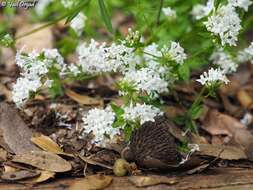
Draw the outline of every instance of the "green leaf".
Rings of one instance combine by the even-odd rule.
[[[112,33],[113,33],[113,30],[111,20],[108,12],[104,3],[104,0],[98,0],[100,10],[101,16],[108,30]]]
[[[77,6],[76,6],[71,10],[71,14],[67,17],[65,24],[68,23],[75,18],[80,11],[84,8],[84,6],[90,2],[90,0],[80,0],[77,4]]]
[[[111,107],[114,112],[116,115],[118,117],[124,114],[124,109],[123,109],[118,106],[114,104],[111,104]]]
[[[183,64],[182,66],[181,64],[178,70],[180,78],[184,80],[184,81],[188,81],[190,78],[190,70],[188,65],[187,64]]]
[[[189,111],[190,114],[192,119],[196,120],[197,119],[200,117],[203,111],[203,106],[202,105],[199,105],[191,107],[191,109]]]

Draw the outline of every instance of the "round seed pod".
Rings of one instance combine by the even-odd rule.
[[[147,122],[143,124],[140,128],[134,130],[131,136],[130,141],[130,145],[122,151],[122,157],[129,161],[133,161],[141,167],[150,169],[154,169],[165,170],[172,167],[177,167],[181,160],[181,156],[177,149],[174,137],[170,134],[169,130],[170,124],[166,117],[157,117],[154,122]]]

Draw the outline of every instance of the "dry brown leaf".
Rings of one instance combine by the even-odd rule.
[[[240,103],[244,108],[248,108],[253,102],[253,100],[251,96],[244,90],[239,90],[237,94],[237,97]]]
[[[51,152],[57,154],[65,155],[68,156],[73,157],[73,155],[65,153],[63,151],[56,142],[55,142],[49,137],[41,134],[40,136],[32,137],[31,140],[32,142],[42,149],[46,151]]]
[[[132,176],[128,178],[130,182],[134,184],[135,186],[139,187],[154,186],[152,185],[165,184],[172,185],[178,182],[175,177],[174,179],[172,176],[172,178],[164,176]]]
[[[201,150],[195,153],[197,155],[203,155],[207,156],[218,157],[222,159],[230,160],[247,159],[247,157],[243,150],[234,146],[217,145],[205,144],[199,144],[199,149]]]
[[[21,38],[17,40],[15,44],[17,49],[22,49],[23,52],[28,53],[29,53],[35,50],[35,51],[40,52],[45,48],[49,48],[47,49],[53,48],[53,35],[52,31],[50,27],[48,27],[27,36]],[[30,25],[26,24],[17,28],[16,37],[20,37],[20,36],[25,34],[43,25],[44,24],[40,24]]]
[[[70,187],[69,190],[100,190],[105,188],[109,186],[111,183],[113,179],[113,178],[109,176],[97,175],[91,175],[93,176],[88,176],[83,179],[73,183]]]
[[[212,135],[227,135],[231,137],[234,135],[236,129],[245,129],[246,131],[246,127],[242,124],[236,119],[230,116],[219,112],[220,111],[214,110],[210,110],[207,115],[206,119],[204,122],[204,124],[203,129],[210,133]]]
[[[23,153],[25,154],[15,155],[12,160],[14,162],[16,162],[26,164],[36,167],[43,170],[55,172],[65,172],[71,170],[72,167],[71,164],[62,158],[55,154],[50,152],[40,151],[30,151],[32,152]]]
[[[236,144],[240,146],[244,149],[250,147],[253,141],[253,135],[247,130],[246,126],[242,124],[236,119],[228,115],[224,114],[221,113],[216,110],[211,110],[209,112],[205,122],[203,128],[207,131],[212,135],[226,135],[231,138],[230,143],[232,144]],[[247,150],[250,151],[252,150]]]
[[[39,171],[32,171],[22,170],[20,171],[10,172],[6,172],[1,175],[1,179],[9,181],[16,181],[30,178],[35,177],[41,174],[40,173]]]
[[[105,168],[113,170],[112,169],[114,168],[112,166],[101,163],[93,160],[89,158],[85,157],[79,155],[80,158],[85,162],[89,164],[94,165],[100,166]]]
[[[7,160],[7,151],[2,148],[0,148],[0,162],[3,162]]]
[[[103,105],[103,100],[94,98],[84,95],[77,94],[77,93],[69,89],[65,89],[65,92],[67,96],[80,104],[87,105]]]
[[[25,183],[29,183],[34,184],[44,182],[51,178],[54,178],[55,174],[55,172],[47,171],[40,171],[40,175],[37,177],[23,181],[21,182]]]
[[[40,150],[29,140],[32,136],[32,132],[31,131],[27,126],[19,115],[17,110],[12,107],[6,103],[1,103],[0,106],[0,127],[3,133],[3,138],[5,142],[10,148],[14,153],[19,154],[29,151],[34,150]]]

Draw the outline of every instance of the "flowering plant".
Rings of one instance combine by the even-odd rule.
[[[190,71],[204,66],[209,68],[195,81],[204,86],[184,116],[174,120],[185,125],[187,130],[193,129],[197,132],[195,120],[200,117],[202,110],[202,102],[205,97],[215,95],[215,91],[221,85],[229,83],[228,75],[236,71],[239,64],[246,62],[253,62],[253,43],[244,49],[236,47],[244,42],[242,36],[249,28],[251,15],[249,10],[252,0],[208,0],[204,5],[198,1],[187,1],[181,0],[166,2],[161,0],[158,6],[157,2],[143,1],[132,5],[114,0],[107,4],[102,0],[92,2],[88,0],[82,1],[65,1],[41,0],[31,14],[36,15],[37,20],[43,20],[53,13],[58,14],[62,9],[67,13],[54,20],[50,20],[46,26],[53,24],[63,19],[69,24],[70,28],[57,44],[59,49],[45,49],[41,52],[31,52],[26,54],[19,50],[16,56],[16,64],[21,68],[21,73],[13,87],[13,100],[20,109],[30,98],[44,90],[48,90],[52,97],[63,95],[65,84],[70,80],[88,80],[99,75],[108,74],[118,74],[121,78],[115,81],[119,94],[123,101],[123,105],[119,106],[111,103],[104,109],[93,108],[83,116],[84,133],[94,133],[94,143],[103,146],[106,141],[123,132],[127,140],[132,131],[148,121],[154,121],[155,117],[163,114],[163,107],[164,103],[162,97],[172,92],[175,83],[190,80]],[[131,12],[130,16],[134,15],[135,30],[129,29],[127,35],[120,35],[120,31],[115,31],[110,19],[110,15],[115,7],[125,9]],[[91,24],[100,26],[104,24],[108,30],[108,37],[114,39],[112,43],[100,42],[94,39],[95,27]],[[18,38],[12,40],[10,34],[4,34],[1,41],[3,45],[13,46]],[[77,63],[70,63],[64,58],[75,52],[78,58]],[[92,13],[98,5],[102,19]],[[147,19],[148,14],[158,13],[156,18]],[[84,36],[90,39],[83,42]],[[91,22],[93,18],[97,23]],[[152,7],[158,7],[153,11]]]

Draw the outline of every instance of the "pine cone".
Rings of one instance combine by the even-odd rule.
[[[181,156],[176,147],[175,139],[169,132],[170,123],[166,117],[159,117],[155,119],[155,122],[147,122],[133,132],[130,139],[130,143],[129,147],[122,152],[122,156],[129,161],[135,161],[137,165],[145,168],[152,169],[166,169],[177,166],[181,160]]]

